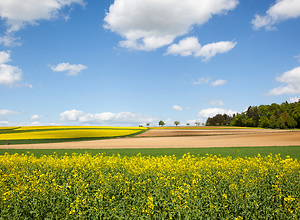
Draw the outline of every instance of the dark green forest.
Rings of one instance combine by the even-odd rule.
[[[298,102],[292,103],[285,102],[279,105],[279,104],[274,103],[270,105],[250,106],[248,108],[245,112],[234,114],[232,116],[225,114],[218,114],[211,118],[207,118],[206,125],[209,126],[234,126],[251,127],[272,128],[287,129],[296,128],[300,128],[300,99]]]

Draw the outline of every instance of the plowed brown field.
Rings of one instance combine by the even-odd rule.
[[[10,145],[0,145],[0,148],[11,149],[68,149],[66,148],[75,149],[92,149],[101,148],[105,149],[118,148],[186,148],[209,147],[232,147],[255,146],[293,146],[300,145],[300,130],[281,130],[259,129],[225,129],[203,130],[165,129],[158,129],[156,130],[152,129],[133,138],[106,139],[104,140],[86,141],[70,142],[58,143],[36,144]]]

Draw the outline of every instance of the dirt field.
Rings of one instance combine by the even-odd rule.
[[[148,131],[137,136],[138,137],[165,137],[192,136],[200,136],[219,135],[240,134],[247,134],[268,133],[274,133],[290,131],[288,130],[281,130],[261,129],[203,129],[199,130],[183,129],[160,129],[162,130],[156,129],[152,129]]]
[[[7,145],[0,145],[0,148],[5,149],[65,149],[69,148],[78,149],[92,149],[101,148],[105,149],[118,148],[186,148],[209,147],[232,147],[255,146],[291,146],[300,145],[300,130],[291,131],[287,130],[254,129],[237,129],[201,130],[165,130],[150,130],[136,137],[130,138],[124,138],[89,141],[74,142],[54,143],[41,144]]]

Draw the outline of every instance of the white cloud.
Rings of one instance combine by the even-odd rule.
[[[199,78],[199,79],[191,84],[195,85],[206,84],[210,83],[210,85],[212,85],[214,87],[223,85],[228,82],[226,81],[228,80],[217,79],[219,80],[213,81],[211,83],[211,79],[209,78]]]
[[[189,56],[191,55],[195,56],[196,52],[201,50],[201,45],[196,37],[190,37],[180,40],[178,44],[172,44],[172,45],[168,47],[167,52],[165,55],[171,54],[174,55]]]
[[[300,94],[300,67],[297,67],[293,69],[284,73],[280,76],[276,78],[276,81],[287,84],[286,86],[282,85],[273,89],[269,91],[268,95],[274,95],[293,94]]]
[[[22,80],[22,70],[15,66],[8,65],[4,64],[0,64],[0,84],[12,87],[18,82],[21,82]]]
[[[3,64],[8,62],[11,61],[10,56],[10,51],[4,52],[6,51],[0,51],[0,64]]]
[[[32,116],[31,119],[32,120],[37,120],[41,118],[43,116],[36,114]]]
[[[27,25],[36,25],[39,20],[48,20],[55,19],[59,16],[60,12],[63,8],[75,4],[85,5],[83,0],[49,0],[45,1],[45,0],[40,1],[30,0],[10,0],[8,1],[0,1],[0,16],[5,22],[8,28],[7,33],[15,32],[23,28]]]
[[[170,119],[164,120],[162,121],[164,121],[166,126],[173,126],[174,124],[173,125],[174,121],[177,121],[173,119],[168,118]]]
[[[299,63],[300,61],[300,55],[296,55],[298,56],[294,56],[294,58],[298,59]]]
[[[55,19],[61,16],[67,20],[69,18],[69,14],[71,10],[64,15],[63,9],[67,7],[71,7],[76,4],[84,6],[85,4],[84,0],[7,0],[9,1],[2,0],[0,3],[0,17],[5,24],[7,29],[5,35],[0,37],[0,44],[3,44],[5,46],[19,46],[22,44],[18,41],[20,38],[14,36],[15,32],[29,25],[37,25],[38,21],[45,20],[50,20]]]
[[[60,120],[65,121],[82,123],[83,124],[91,124],[112,125],[137,125],[145,123],[152,123],[156,122],[160,119],[159,118],[152,116],[137,114],[130,112],[125,112],[115,113],[107,112],[92,114],[77,110],[69,110],[60,114]]]
[[[224,104],[223,100],[218,100],[214,99],[216,100],[211,100],[208,102],[212,105],[217,106],[224,106]]]
[[[3,125],[9,125],[9,122],[7,121],[0,121],[0,124]]]
[[[193,85],[205,84],[209,83],[210,79],[211,78],[199,78],[197,81],[193,82]]]
[[[177,44],[173,44],[168,47],[167,52],[165,55],[177,55],[186,56],[203,57],[203,61],[207,61],[209,60],[217,54],[220,53],[225,53],[229,51],[235,47],[237,43],[236,42],[228,41],[223,41],[215,43],[213,43],[202,46],[201,45],[196,37],[189,37],[182,40]]]
[[[237,111],[229,110],[218,108],[209,108],[207,109],[201,110],[199,113],[198,117],[203,118],[213,117],[214,116],[218,114],[223,114],[232,115],[236,113],[237,113]]]
[[[237,43],[236,42],[224,41],[220,41],[222,42],[213,43],[205,45],[198,51],[196,52],[195,56],[197,57],[199,56],[204,57],[203,61],[207,61],[214,56],[219,53],[221,54],[229,51],[235,47]]]
[[[0,35],[0,44],[2,44],[7,47],[20,46],[23,44],[20,42],[19,43],[20,38],[17,38],[15,37],[11,34],[7,34],[1,37]]]
[[[83,70],[87,69],[87,66],[85,66],[81,64],[74,64],[64,63],[60,63],[55,66],[51,66],[51,69],[56,72],[59,72],[68,71],[67,75],[71,76],[75,76],[77,75]]]
[[[223,85],[227,83],[227,82],[228,81],[219,79],[213,82],[211,82],[211,85],[215,87],[216,86],[218,86]]]
[[[10,110],[6,109],[0,109],[0,115],[3,115],[1,116],[5,115],[16,114],[20,114],[20,112]]]
[[[10,87],[19,86],[23,86],[32,88],[32,85],[26,83],[22,83],[22,70],[19,68],[15,66],[5,64],[10,61],[11,61],[10,56],[10,51],[0,51],[0,85],[5,85]]]
[[[191,0],[187,1],[177,0],[168,0],[162,1],[154,0],[115,0],[113,4],[110,7],[104,19],[105,22],[104,27],[122,36],[124,40],[120,42],[120,46],[127,48],[138,50],[152,50],[172,43],[176,37],[184,35],[190,32],[194,25],[201,25],[207,22],[213,15],[226,14],[227,11],[232,10],[238,5],[239,1],[237,0]]]
[[[182,107],[178,105],[175,105],[171,108],[178,111],[182,111]]]
[[[290,98],[288,102],[290,103],[294,103],[300,101],[300,98],[298,97],[294,97]]]
[[[78,121],[81,116],[84,116],[84,113],[81,111],[77,110],[73,109],[75,110],[68,110],[60,114],[60,120],[65,121]]]
[[[32,126],[42,126],[43,124],[39,122],[36,121],[29,124]]]
[[[266,15],[262,16],[256,14],[254,18],[251,22],[253,25],[253,29],[257,30],[264,27],[267,30],[271,30],[275,29],[274,25],[279,22],[289,19],[296,18],[300,17],[300,1],[298,0],[276,0],[276,3],[269,8],[266,13]]]

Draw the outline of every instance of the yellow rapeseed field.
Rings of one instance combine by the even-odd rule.
[[[179,159],[174,156],[146,157],[139,155],[133,157],[107,156],[100,154],[93,156],[89,154],[55,155],[36,157],[29,154],[15,155],[4,154],[0,156],[0,219],[240,219],[300,219],[300,162],[290,158],[282,159],[279,155],[263,157],[259,156],[252,158],[224,158],[212,155],[200,156],[192,156],[188,154]]]
[[[86,138],[97,138],[118,137],[125,136],[134,134],[146,129],[141,127],[110,127],[88,126],[29,126],[27,127],[19,127],[7,129],[2,129],[7,132],[0,132],[0,140],[32,140],[45,139],[43,140],[52,139],[63,139]]]
[[[111,130],[97,129],[93,130],[81,129],[77,129],[75,130],[68,130],[38,131],[28,132],[18,133],[14,133],[0,134],[0,140],[17,140],[44,139],[57,139],[76,138],[80,138],[101,137],[110,137],[123,136],[133,134],[139,132],[136,130]]]
[[[139,130],[148,129],[144,127],[120,127],[102,126],[24,126],[22,127],[15,127],[16,129],[14,130],[19,131],[36,130],[47,130],[51,129],[58,130],[77,129],[115,129],[128,130],[126,129],[133,130]],[[2,128],[6,128],[4,127],[2,127]],[[0,128],[1,130],[1,127]]]

